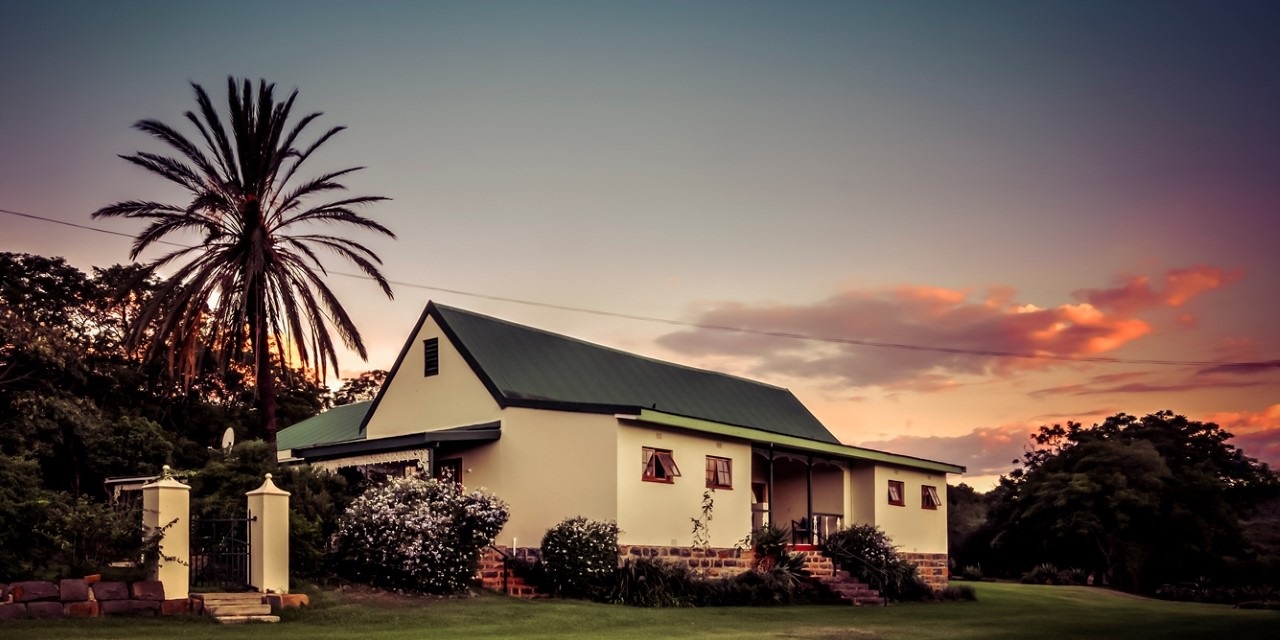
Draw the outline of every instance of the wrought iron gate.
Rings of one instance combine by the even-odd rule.
[[[214,519],[210,518],[192,519],[190,538],[190,585],[191,589],[248,590],[250,549],[248,532],[249,518]]]

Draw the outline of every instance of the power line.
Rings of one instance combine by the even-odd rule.
[[[1171,366],[1225,366],[1245,368],[1262,368],[1274,366],[1274,362],[1232,362],[1158,359],[1141,359],[1017,352],[993,350],[956,348],[833,337],[692,322],[565,305],[479,293],[423,284],[388,279],[389,283],[399,286],[439,292],[480,299],[608,317],[690,328],[739,333],[834,344],[959,355],[1096,363]],[[136,237],[130,234],[0,208],[1,213],[129,238]],[[332,275],[372,281],[367,275],[335,271],[327,271]],[[160,240],[155,242],[181,247],[190,247],[190,245]]]

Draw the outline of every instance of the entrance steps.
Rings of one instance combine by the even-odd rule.
[[[263,622],[272,623],[279,622],[279,616],[271,615],[271,606],[266,602],[263,594],[254,592],[244,592],[240,593],[191,593],[190,597],[193,603],[193,610],[214,617],[219,623],[228,624],[251,622]]]
[[[869,605],[882,606],[886,604],[886,599],[876,590],[854,578],[847,571],[836,570],[829,576],[816,578],[840,600],[855,606],[862,606]]]

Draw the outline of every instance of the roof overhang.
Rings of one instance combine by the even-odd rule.
[[[641,409],[637,414],[614,414],[617,419],[676,428],[736,438],[749,441],[754,444],[769,445],[803,453],[870,462],[928,471],[961,474],[967,469],[963,466],[860,447],[822,442],[744,427],[723,424],[705,420],[670,414],[648,409]]]
[[[431,448],[443,443],[477,443],[495,441],[501,437],[501,422],[496,421],[487,423],[440,430],[428,431],[374,439],[356,439],[340,442],[296,448],[291,451],[291,457],[308,461],[325,460],[412,449]]]

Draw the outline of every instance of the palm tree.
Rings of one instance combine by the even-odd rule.
[[[334,328],[346,346],[367,360],[367,352],[355,324],[324,281],[327,272],[318,252],[329,251],[351,262],[392,297],[391,287],[378,268],[382,261],[363,244],[307,227],[343,223],[395,238],[388,228],[355,212],[356,208],[387,199],[379,196],[344,197],[313,205],[312,197],[347,188],[336,180],[363,168],[355,167],[291,182],[300,166],[321,146],[346,127],[333,126],[308,145],[299,144],[299,136],[321,113],[311,113],[286,128],[297,93],[296,88],[282,103],[274,100],[274,85],[260,80],[255,100],[251,82],[228,78],[229,119],[225,127],[204,88],[192,82],[200,114],[189,111],[184,115],[199,133],[203,147],[173,128],[153,119],[139,121],[134,127],[165,142],[177,155],[140,152],[120,157],[184,188],[191,196],[185,206],[133,199],[94,211],[93,218],[116,216],[149,220],[151,224],[136,237],[129,256],[135,260],[145,249],[178,232],[194,231],[201,235],[200,243],[165,254],[146,265],[149,273],[166,266],[172,271],[137,318],[130,335],[130,348],[148,343],[149,356],[167,356],[169,373],[189,382],[206,350],[224,368],[230,363],[243,363],[254,375],[265,438],[274,444],[276,430],[274,366],[283,365],[292,353],[298,365],[323,379],[331,365],[337,371],[337,354],[328,325]]]

